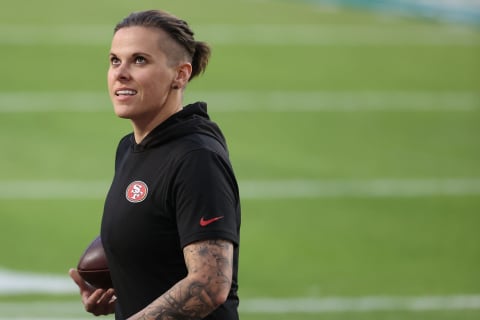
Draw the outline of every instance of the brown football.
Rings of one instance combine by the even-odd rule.
[[[77,267],[78,272],[84,280],[96,288],[108,289],[113,287],[108,266],[107,260],[100,236],[97,236],[86,249],[79,261]]]

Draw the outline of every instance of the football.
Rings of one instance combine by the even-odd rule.
[[[97,236],[86,249],[79,261],[77,267],[77,271],[84,280],[96,288],[107,289],[113,287],[108,266],[107,260],[100,236]]]

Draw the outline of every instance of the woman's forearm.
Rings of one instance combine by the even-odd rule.
[[[221,240],[211,240],[187,246],[184,250],[185,258],[189,272],[188,276],[177,283],[170,289],[157,299],[145,308],[130,318],[128,320],[195,320],[204,318],[213,311],[225,301],[231,286],[232,273],[233,245],[229,242]]]

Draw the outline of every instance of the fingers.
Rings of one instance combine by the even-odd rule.
[[[91,291],[92,289],[92,287],[87,284],[80,275],[76,269],[71,268],[69,271],[69,274],[70,276],[77,285],[80,288],[81,292],[87,290]]]
[[[114,289],[111,288],[104,292],[104,293],[97,302],[99,304],[107,304],[115,300],[116,300],[115,293]]]
[[[102,296],[102,304],[104,304],[106,309],[104,315],[114,313],[115,309],[115,304],[116,298],[114,289],[110,288],[112,289],[108,289],[106,293]]]
[[[97,316],[100,315],[106,315],[114,312],[115,302],[116,298],[114,294],[114,289],[109,289],[106,291],[102,289],[96,289],[84,302],[85,310]]]
[[[97,289],[93,287],[83,280],[77,270],[72,268],[68,271],[70,276],[80,289],[81,298],[84,305],[86,311],[91,313],[97,316],[110,314],[114,312],[115,302],[116,301],[115,292],[113,288],[107,290],[101,289]]]
[[[77,285],[80,285],[79,282],[80,279],[81,281],[81,277],[76,269],[71,268],[70,270],[69,268],[69,275],[74,281]]]

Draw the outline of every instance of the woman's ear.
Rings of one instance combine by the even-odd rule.
[[[185,88],[186,84],[187,84],[191,76],[192,71],[192,67],[191,63],[186,62],[181,64],[177,67],[177,72],[176,77],[173,82],[172,85],[172,89],[176,89]]]

